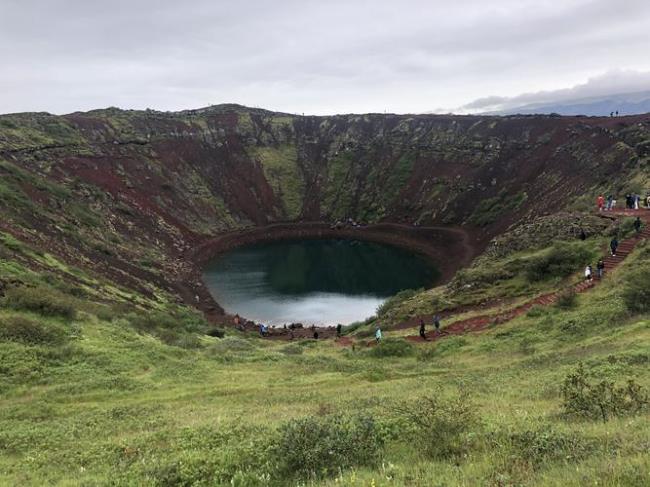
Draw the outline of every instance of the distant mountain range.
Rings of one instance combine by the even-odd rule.
[[[573,99],[547,103],[529,104],[501,111],[493,111],[485,114],[498,114],[502,115],[521,114],[545,114],[556,113],[562,115],[608,116],[612,113],[618,111],[619,115],[629,115],[650,113],[650,90],[641,92],[619,94],[615,94]]]

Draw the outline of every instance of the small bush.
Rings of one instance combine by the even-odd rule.
[[[272,454],[276,460],[282,474],[287,476],[314,477],[336,474],[341,469],[357,466],[373,466],[378,464],[381,458],[384,441],[375,422],[371,417],[361,416],[347,417],[328,416],[324,417],[310,417],[290,421],[279,428],[277,439],[272,447]]]
[[[542,316],[546,314],[546,311],[543,306],[538,305],[534,305],[527,311],[526,316],[532,318],[537,318]]]
[[[544,280],[550,278],[563,278],[568,276],[592,260],[593,260],[593,253],[583,245],[572,243],[560,242],[555,244],[552,248],[533,258],[526,264],[526,276],[529,281],[534,282]]]
[[[630,378],[625,386],[616,387],[613,381],[605,380],[595,383],[589,383],[583,364],[580,364],[577,369],[565,378],[561,389],[563,401],[562,405],[564,412],[567,416],[574,416],[593,420],[600,419],[604,422],[613,417],[635,414],[647,410],[650,404],[647,391]]]
[[[622,292],[622,296],[627,309],[633,312],[640,313],[645,313],[650,312],[650,267],[642,267],[633,271],[626,277],[624,286]]]
[[[551,425],[546,425],[545,427],[532,430],[517,431],[505,434],[497,434],[490,442],[495,449],[500,449],[505,447],[511,451],[513,456],[535,467],[541,466],[553,461],[575,461],[585,458],[597,448],[597,444],[592,440],[588,440],[573,432],[560,432]]]
[[[423,397],[413,402],[402,403],[394,409],[413,429],[413,439],[422,451],[429,456],[439,459],[444,459],[463,454],[470,448],[471,444],[470,432],[478,426],[478,418],[475,412],[475,407],[467,391],[463,389],[457,394],[450,398],[443,397],[439,391],[429,396]]]
[[[213,337],[219,338],[223,338],[225,336],[225,332],[223,329],[215,327],[207,331],[206,335]]]
[[[412,355],[414,353],[414,349],[412,345],[403,339],[384,339],[376,346],[369,351],[369,355],[376,358],[393,357],[403,357]]]
[[[16,341],[32,345],[38,345],[43,344],[54,345],[61,344],[65,338],[65,334],[63,330],[53,325],[45,325],[39,322],[23,317],[17,316],[15,317],[10,317],[0,320],[0,340]]]
[[[565,310],[575,308],[577,304],[577,293],[573,288],[569,288],[559,294],[556,302],[556,306],[561,309]]]
[[[69,297],[55,290],[43,287],[17,287],[8,289],[3,300],[4,306],[13,309],[33,312],[46,316],[59,317],[71,320],[75,318],[76,314],[76,310],[72,301]]]

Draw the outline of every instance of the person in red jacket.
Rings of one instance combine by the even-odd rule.
[[[600,195],[597,199],[597,204],[599,211],[603,211],[605,200],[604,196],[602,195]]]

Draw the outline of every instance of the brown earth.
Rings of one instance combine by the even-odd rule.
[[[39,113],[0,115],[0,229],[75,266],[154,299],[160,294],[200,308],[219,321],[222,311],[201,283],[201,264],[216,253],[251,241],[320,234],[366,238],[408,248],[428,255],[442,265],[445,279],[481,251],[489,240],[517,222],[558,211],[583,194],[593,194],[594,187],[623,188],[627,174],[647,159],[650,134],[650,116],[610,117],[385,115],[381,114],[304,117],[228,105],[175,113],[110,109],[60,116]],[[328,225],[349,217],[364,224],[364,229],[332,231]]]

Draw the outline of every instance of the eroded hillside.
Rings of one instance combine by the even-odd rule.
[[[520,219],[548,213],[592,199],[598,189],[624,191],[635,184],[635,175],[646,168],[650,151],[650,116],[611,118],[560,117],[498,117],[370,114],[322,117],[289,115],[225,104],[200,110],[171,113],[109,109],[59,116],[44,114],[21,114],[0,116],[0,206],[3,215],[0,230],[60,257],[74,266],[90,269],[118,283],[153,296],[163,292],[187,302],[206,298],[196,268],[186,257],[199,243],[228,231],[283,221],[335,221],[347,218],[366,223],[385,221],[464,227],[478,248]]]

